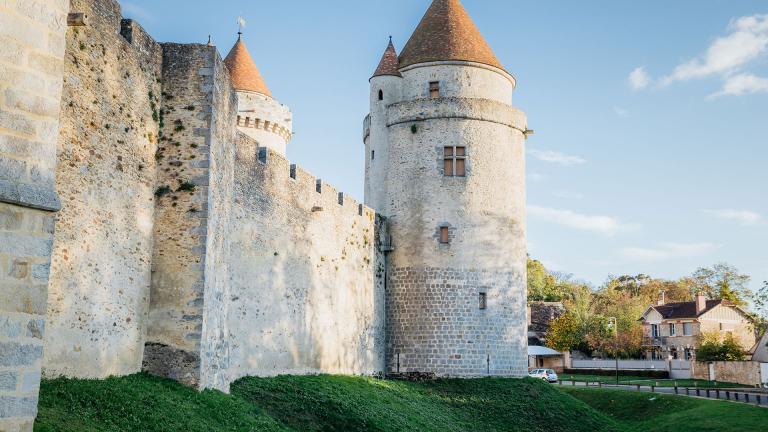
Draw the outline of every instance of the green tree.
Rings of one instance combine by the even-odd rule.
[[[752,293],[748,286],[751,279],[748,275],[740,274],[737,268],[726,263],[719,263],[710,268],[700,268],[693,273],[692,278],[695,282],[692,288],[696,291],[691,294],[698,292],[702,293],[711,299],[722,299],[727,300],[739,305],[746,305],[748,301],[752,298]]]
[[[755,325],[755,330],[758,336],[765,334],[768,330],[768,281],[764,281],[762,287],[754,294],[753,300],[755,313],[753,314],[753,318]]]
[[[722,361],[745,361],[746,355],[743,349],[732,335],[728,335],[721,341],[719,334],[717,332],[707,333],[702,335],[700,345],[696,352],[696,359],[701,362]]]
[[[567,312],[551,322],[550,328],[546,336],[545,345],[548,347],[558,351],[568,351],[578,348],[582,341],[583,335],[581,327],[576,316],[569,312]]]

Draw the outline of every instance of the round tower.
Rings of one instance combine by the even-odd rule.
[[[388,218],[392,250],[388,257],[387,292],[387,372],[432,372],[440,376],[521,376],[527,374],[526,242],[525,233],[525,142],[528,125],[524,113],[511,105],[516,79],[504,69],[458,0],[435,0],[398,58],[397,73],[371,79],[372,103],[366,148],[368,152],[366,202]],[[384,89],[384,101],[378,101],[378,88]]]
[[[273,98],[271,93],[242,40],[242,35],[238,32],[238,39],[224,61],[229,71],[233,85],[238,95],[238,130],[257,141],[260,147],[267,147],[285,156],[287,146],[292,137],[292,114],[289,108]]]
[[[388,106],[401,100],[401,90],[403,78],[398,69],[398,56],[391,37],[389,43],[375,72],[370,80],[370,115],[366,117],[364,124],[364,141],[366,148],[366,163],[365,202],[374,209],[381,209],[385,205],[386,197],[387,162],[389,158],[388,131],[386,118]]]

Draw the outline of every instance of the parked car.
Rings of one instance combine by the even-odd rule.
[[[533,378],[541,379],[550,383],[557,383],[559,380],[558,376],[553,369],[535,369],[529,372],[529,376]]]

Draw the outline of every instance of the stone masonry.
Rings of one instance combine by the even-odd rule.
[[[53,186],[56,162],[56,143],[59,127],[59,103],[61,96],[66,24],[68,0],[37,1],[3,0],[0,4],[0,431],[31,431],[36,412],[42,362],[48,282],[54,229],[54,213],[61,207]]]

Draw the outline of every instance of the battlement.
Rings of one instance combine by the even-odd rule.
[[[370,220],[374,219],[376,214],[375,210],[361,203],[350,195],[340,191],[334,186],[318,178],[308,171],[295,164],[291,164],[287,158],[270,148],[260,147],[257,151],[258,157],[254,166],[255,178],[269,179],[270,183],[268,187],[275,193],[279,194],[286,191],[297,200],[297,205],[304,210],[315,213],[330,210],[336,207],[341,207],[343,212],[353,213]]]
[[[259,118],[249,116],[237,115],[237,126],[243,128],[249,128],[258,129],[277,134],[287,142],[291,140],[292,136],[292,133],[290,129],[276,122]]]

